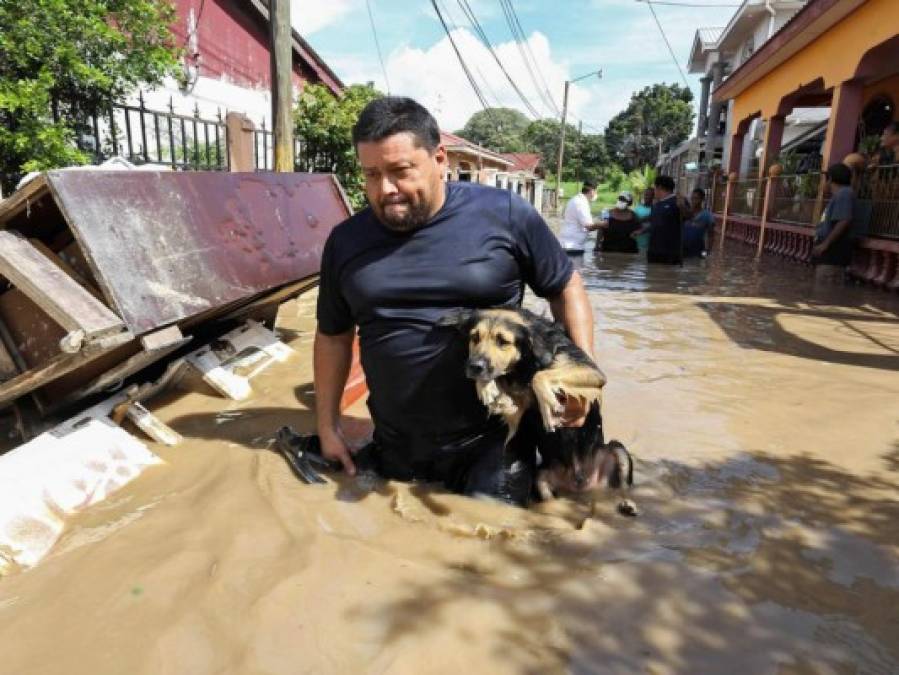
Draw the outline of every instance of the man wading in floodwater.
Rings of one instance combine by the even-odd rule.
[[[498,418],[489,418],[465,372],[467,344],[454,329],[434,326],[438,320],[456,307],[514,307],[521,304],[524,284],[549,301],[553,317],[562,322],[576,345],[593,355],[593,316],[581,278],[540,215],[524,200],[510,192],[472,183],[443,183],[448,160],[435,119],[419,104],[409,98],[387,97],[373,101],[363,111],[352,132],[370,206],[338,225],[329,236],[323,253],[314,350],[317,426],[324,457],[339,460],[350,474],[355,472],[353,457],[338,427],[339,403],[349,371],[355,328],[359,331],[362,361],[370,392],[368,404],[375,427],[371,456],[380,475],[392,479],[436,481],[459,493],[488,495],[521,505],[527,504],[535,472],[535,450],[503,452],[507,430]],[[584,415],[571,401],[567,421],[575,426]]]

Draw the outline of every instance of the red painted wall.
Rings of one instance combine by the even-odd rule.
[[[200,55],[200,74],[206,77],[221,78],[243,87],[266,88],[270,86],[270,56],[268,42],[268,28],[264,19],[252,5],[241,0],[173,0],[178,17],[172,30],[184,46],[187,41],[188,16],[192,7],[195,18],[199,16],[198,31],[198,47]],[[295,53],[294,58],[294,85],[301,88],[303,81],[318,81],[316,74],[303,64]],[[203,9],[199,15],[201,4]]]

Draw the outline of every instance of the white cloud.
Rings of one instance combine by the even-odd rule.
[[[445,37],[426,49],[402,47],[387,55],[386,64],[393,94],[413,97],[431,110],[443,128],[451,131],[462,127],[471,115],[482,108],[459,63],[449,39]],[[561,109],[565,79],[571,76],[567,64],[553,56],[549,42],[543,34],[536,32],[528,38],[528,44],[540,68],[543,80],[535,72],[537,85],[533,80],[515,43],[511,41],[494,46],[497,55],[519,88],[543,118],[556,116],[555,109],[538,94],[545,80],[547,92],[542,93]],[[452,34],[466,63],[480,86],[489,105],[515,108],[531,116],[485,46],[468,29],[456,29]],[[605,121],[621,108],[619,97],[602,96],[600,79],[571,85],[569,92],[569,120],[576,118]],[[348,57],[332,58],[332,64],[347,82],[374,81],[382,90],[385,85],[377,60]]]
[[[354,8],[355,3],[351,0],[291,0],[291,22],[294,29],[305,37],[314,33],[319,30],[340,20]]]

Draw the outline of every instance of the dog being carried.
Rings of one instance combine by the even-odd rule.
[[[551,499],[556,491],[584,491],[604,483],[612,487],[623,488],[632,484],[633,465],[630,455],[620,442],[604,443],[600,406],[606,378],[586,353],[572,342],[559,325],[550,322],[525,309],[462,309],[444,316],[437,325],[457,327],[468,340],[467,376],[474,381],[479,398],[491,414],[502,416],[508,426],[507,445],[520,430],[532,429],[536,425],[521,425],[526,415],[539,414],[542,428],[534,440],[543,461],[535,483],[540,499]],[[570,399],[576,400],[588,412],[583,427],[563,427],[566,404]],[[632,503],[619,505],[619,510],[631,515],[635,513]]]

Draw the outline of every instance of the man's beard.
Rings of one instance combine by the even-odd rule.
[[[421,200],[417,205],[407,201],[403,203],[409,206],[402,215],[388,215],[387,208],[388,205],[381,204],[379,209],[378,218],[386,227],[393,231],[406,233],[417,230],[428,222],[430,214],[430,205]]]

